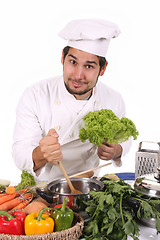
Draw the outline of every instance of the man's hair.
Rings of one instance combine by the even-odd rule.
[[[105,57],[97,56],[99,58],[100,72],[102,68],[104,65],[105,67],[106,62],[106,58]],[[63,49],[64,56],[63,57],[63,62],[64,62],[66,55],[67,55],[70,48],[71,47],[67,46]]]

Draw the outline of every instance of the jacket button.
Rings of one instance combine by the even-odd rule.
[[[54,103],[56,105],[60,105],[61,102],[59,100],[55,100]]]
[[[60,126],[58,125],[56,126],[54,126],[54,128],[56,131],[60,129]]]
[[[96,102],[96,107],[98,107],[99,106],[99,102],[97,100]]]

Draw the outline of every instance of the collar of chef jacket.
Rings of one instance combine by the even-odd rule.
[[[93,89],[93,91],[92,95],[89,100],[76,100],[74,96],[67,91],[64,84],[63,78],[62,77],[60,85],[60,89],[59,94],[58,93],[60,99],[63,99],[63,103],[64,102],[68,104],[72,104],[75,105],[75,109],[78,104],[79,103],[83,104],[83,106],[81,110],[80,110],[78,114],[74,119],[70,126],[64,134],[59,137],[59,143],[62,145],[67,143],[71,141],[71,136],[73,131],[74,133],[74,137],[72,137],[72,140],[75,140],[79,138],[79,131],[83,126],[84,128],[84,123],[83,118],[89,111],[93,111],[98,110],[98,105],[96,99],[96,88]]]

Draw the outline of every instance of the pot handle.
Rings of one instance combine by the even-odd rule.
[[[49,195],[49,193],[45,190],[43,188],[43,190],[39,188],[36,188],[36,190],[37,194],[38,194],[49,203],[56,203],[57,204],[59,196],[57,195]]]
[[[128,198],[126,198],[126,200],[129,206],[133,208],[133,209],[137,214],[138,208],[139,210],[140,205],[139,201],[134,199]]]

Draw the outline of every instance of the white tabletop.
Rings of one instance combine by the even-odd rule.
[[[144,226],[145,225],[139,224],[138,223],[139,230],[140,228],[140,233],[139,240],[152,240],[150,239],[156,240],[160,240],[160,234],[157,235],[156,232],[157,232],[156,229]],[[130,237],[128,237],[128,240],[132,240],[130,239],[134,240]]]

